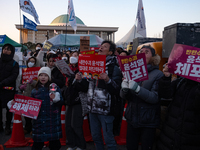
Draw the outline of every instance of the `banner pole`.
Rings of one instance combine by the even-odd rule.
[[[67,22],[68,18],[66,14],[66,28],[65,41],[65,47],[67,50],[67,44],[66,46],[67,41],[66,43],[67,39]]]
[[[23,44],[21,43],[23,43],[22,34],[22,28],[21,24],[22,26],[21,19],[21,11],[20,6],[19,4],[19,8],[20,20],[20,38],[21,50],[21,52],[23,48]]]

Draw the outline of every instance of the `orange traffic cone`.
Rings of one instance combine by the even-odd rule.
[[[92,138],[91,133],[89,128],[88,117],[86,116],[84,117],[83,126],[83,131],[84,137],[86,142],[93,141]]]
[[[63,105],[61,111],[61,118],[62,132],[62,138],[60,140],[61,145],[66,145],[66,136],[65,123],[65,113],[66,109],[65,105]]]
[[[126,102],[124,109],[122,121],[121,125],[120,134],[120,135],[115,137],[115,139],[118,145],[126,145],[126,141],[127,129],[127,124],[126,120],[124,116],[127,105],[127,104]]]
[[[31,138],[25,138],[24,134],[22,121],[21,119],[21,115],[19,115],[15,114],[14,117],[13,127],[12,132],[11,138],[3,145],[7,147],[5,148],[18,147],[27,146],[29,145],[28,142],[30,139]]]
[[[3,145],[0,145],[0,150],[4,150]]]

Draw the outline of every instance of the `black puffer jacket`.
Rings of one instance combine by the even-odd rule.
[[[59,87],[61,90],[64,86],[66,81],[65,82],[65,78],[62,74],[57,67],[54,67],[52,71],[51,72],[51,76],[52,80],[51,78],[52,83],[56,83]]]
[[[155,65],[148,64],[147,66],[149,79],[141,82],[138,82],[139,87],[140,85],[140,89],[139,93],[135,93],[133,90],[129,90],[126,92],[122,90],[121,90],[120,94],[123,99],[127,99],[128,103],[125,114],[125,117],[128,123],[132,125],[135,128],[144,127],[155,128],[159,127],[160,121],[160,104],[158,96],[158,82],[159,80],[163,75],[158,66],[159,62],[158,60],[158,64],[153,64]],[[153,59],[159,59],[160,57],[155,55]]]
[[[2,103],[2,107],[5,108],[7,106],[7,102],[13,99],[15,94],[16,84],[16,80],[18,76],[19,72],[19,66],[17,62],[13,60],[14,52],[12,52],[12,54],[8,57],[3,57],[6,55],[1,54],[0,63],[0,102]],[[9,90],[2,88],[5,87],[14,87],[14,90]]]
[[[157,149],[160,150],[199,150],[200,148],[200,111],[199,113],[200,107],[200,86],[197,82],[187,79],[180,78],[176,80],[171,83],[171,78],[169,77],[164,77],[160,80],[159,85],[159,95],[164,98],[173,98],[171,103],[168,108],[168,113],[159,138],[157,145]]]

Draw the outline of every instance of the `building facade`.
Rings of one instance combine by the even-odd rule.
[[[43,43],[44,41],[49,39],[57,35],[57,34],[94,34],[100,37],[105,40],[110,40],[114,42],[115,42],[115,33],[118,29],[118,27],[98,27],[86,26],[83,22],[82,20],[77,17],[76,18],[77,28],[76,33],[74,32],[73,28],[69,25],[68,20],[68,14],[64,14],[57,17],[52,21],[50,25],[38,25],[37,28],[38,31],[29,30],[25,28],[23,28],[23,25],[19,25],[17,24],[15,25],[16,27],[20,32],[20,43],[25,43],[29,42],[36,43]]]

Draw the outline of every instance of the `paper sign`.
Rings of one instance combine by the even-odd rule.
[[[39,115],[40,107],[41,109],[42,100],[36,99],[34,98],[21,95],[15,94],[14,100],[15,102],[12,106],[9,111],[17,114],[20,115],[30,118],[35,119],[37,119],[38,113]]]
[[[46,40],[45,41],[45,42],[42,48],[44,52],[45,51],[49,51],[50,49],[53,45],[52,43]]]
[[[175,44],[170,54],[168,61],[169,72],[186,78],[192,80],[199,82],[200,82],[200,48],[190,46],[186,45],[179,44]]]
[[[143,81],[148,79],[148,74],[146,62],[146,58],[144,53],[141,53],[141,54],[126,56],[119,56],[118,54],[117,58],[120,66],[120,68],[123,74],[123,76],[127,81],[132,80],[136,82]]]
[[[90,37],[88,36],[80,36],[80,51],[88,51],[90,48]]]
[[[70,76],[74,74],[74,73],[70,68],[66,62],[62,59],[61,59],[58,57],[53,60],[55,60],[55,64],[57,67],[61,72],[63,74]]]
[[[86,54],[81,54],[80,56],[79,54],[79,59],[78,64],[79,70],[83,75],[83,77],[89,78],[93,78],[97,79],[98,78],[100,73],[105,73],[106,57],[106,55],[102,55]]]
[[[37,80],[38,72],[40,69],[40,67],[32,67],[30,68],[26,68],[22,69],[22,84],[26,84],[27,83],[29,79]]]

